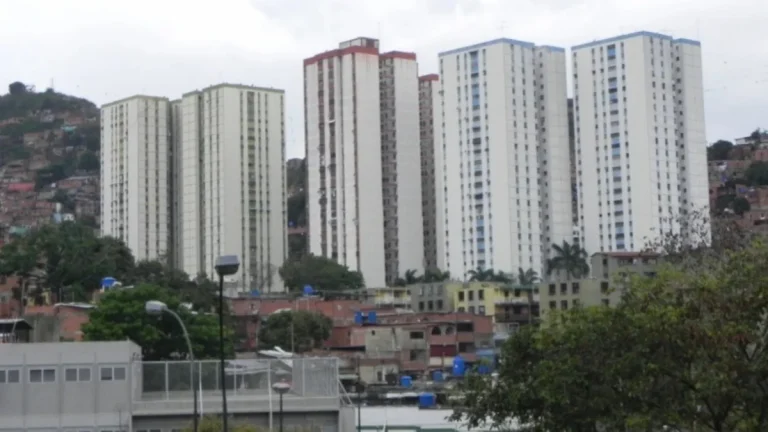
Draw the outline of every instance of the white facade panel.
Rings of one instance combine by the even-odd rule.
[[[698,52],[698,67],[691,67],[693,77],[689,95],[683,97],[693,102],[690,108],[684,103],[676,103],[681,97],[679,91],[684,84],[678,64],[679,46],[697,46],[691,41],[676,42],[670,37],[654,33],[642,32],[573,47],[574,93],[577,166],[581,241],[588,253],[642,249],[651,241],[666,233],[679,231],[679,217],[691,200],[686,194],[694,194],[699,208],[708,209],[707,186],[703,186],[706,200],[700,199],[701,191],[684,186],[690,182],[684,160],[686,151],[694,152],[694,159],[704,167],[691,169],[706,184],[706,145],[703,136],[703,117],[700,58]],[[680,124],[684,117],[690,117],[691,136],[698,143],[686,150],[686,144],[681,138]],[[697,62],[689,58],[687,63],[693,66]]]
[[[438,262],[455,277],[461,278],[477,267],[512,273],[521,268],[542,272],[548,244],[569,236],[571,207],[570,194],[564,199],[562,178],[542,168],[551,164],[568,166],[567,111],[564,77],[563,49],[549,47],[536,48],[534,44],[507,39],[501,39],[440,54],[440,75],[441,95],[435,120],[436,187],[438,207],[437,220],[442,229],[438,234]],[[564,212],[564,217],[551,217]],[[560,158],[549,162],[554,155]]]
[[[137,260],[149,260],[164,257],[169,253],[170,227],[170,196],[168,163],[170,155],[169,104],[168,99],[146,96],[137,96],[104,105],[101,110],[102,125],[101,144],[102,169],[101,173],[102,219],[101,230],[102,234],[122,239],[132,251]]]

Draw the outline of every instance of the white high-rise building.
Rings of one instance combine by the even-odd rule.
[[[379,53],[379,43],[377,39],[357,38],[340,44],[338,48],[304,60],[305,130],[308,182],[309,248],[311,253],[331,258],[353,270],[361,271],[368,287],[384,286],[409,269],[422,270],[424,266],[420,168],[418,78],[415,54],[399,52]]]
[[[283,283],[277,272],[286,257],[286,238],[284,96],[283,90],[228,84],[222,84],[185,94],[180,101],[173,104],[175,115],[181,122],[175,139],[175,174],[178,178],[176,231],[179,251],[177,265],[191,276],[202,272],[215,276],[215,263],[218,256],[234,254],[241,260],[240,271],[228,280],[235,286],[245,289],[276,292],[283,291]]]
[[[164,98],[139,95],[106,104],[101,109],[101,234],[122,239],[132,251],[137,260],[150,260],[165,257],[171,253],[170,191],[168,162],[170,155],[169,120],[169,100]]]
[[[508,39],[500,39],[440,53],[440,91],[435,94],[435,166],[438,267],[460,278],[476,267],[516,273],[519,268],[535,270],[541,274],[552,244],[572,239],[570,168],[565,60],[564,49]]]
[[[679,231],[679,216],[695,210],[708,214],[709,207],[702,77],[701,49],[699,42],[648,32],[638,32],[573,47],[574,100],[579,218],[581,243],[589,253],[641,249],[650,241],[665,233]]]

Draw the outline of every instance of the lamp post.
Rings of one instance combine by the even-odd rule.
[[[272,385],[273,390],[279,394],[279,410],[280,414],[279,427],[279,431],[283,432],[283,419],[284,415],[283,408],[283,395],[291,389],[291,385],[284,381],[280,381],[282,382],[277,382]]]
[[[220,368],[220,378],[222,389],[222,412],[223,432],[228,432],[228,419],[226,389],[225,359],[224,340],[224,320],[223,313],[224,309],[223,305],[224,301],[223,295],[224,283],[224,277],[235,274],[239,269],[239,258],[235,255],[225,255],[218,258],[215,265],[215,269],[219,277],[219,326],[220,342],[219,346]]]
[[[181,327],[186,341],[189,353],[189,360],[192,373],[191,380],[191,384],[193,391],[193,402],[194,406],[193,411],[193,431],[197,432],[198,428],[198,394],[195,376],[195,366],[192,345],[185,325],[178,314],[168,308],[166,304],[160,301],[154,300],[146,301],[145,310],[149,315],[161,316],[165,312],[173,316],[177,321]]]

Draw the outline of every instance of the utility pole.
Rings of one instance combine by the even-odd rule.
[[[357,395],[357,412],[358,416],[357,427],[358,432],[360,432],[362,427],[361,418],[362,396],[362,384],[360,368],[360,360],[361,360],[359,356],[356,357],[357,363],[356,367],[357,371],[357,381],[356,385]]]

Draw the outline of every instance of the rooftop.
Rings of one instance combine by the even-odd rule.
[[[663,39],[678,43],[690,44],[691,45],[700,46],[700,42],[690,39],[680,38],[676,39],[671,36],[659,33],[647,31],[638,31],[630,33],[593,41],[577,45],[571,47],[571,50],[581,49],[629,39],[641,37],[647,37]]]

